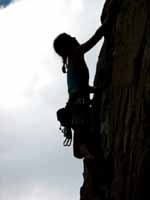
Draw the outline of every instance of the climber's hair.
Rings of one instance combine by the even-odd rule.
[[[63,73],[66,73],[66,69],[67,59],[66,50],[65,52],[66,44],[68,43],[67,39],[68,41],[68,35],[65,33],[61,33],[63,34],[58,35],[55,39],[53,43],[53,46],[55,51],[58,55],[62,57],[63,64],[62,69]]]
[[[62,69],[63,73],[67,73],[66,72],[67,59],[69,55],[68,55],[71,49],[78,45],[79,45],[79,44],[75,38],[73,38],[69,35],[65,33],[62,33],[56,37],[53,43],[53,46],[55,51],[58,55],[62,57],[63,64]]]

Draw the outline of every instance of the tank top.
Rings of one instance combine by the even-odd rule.
[[[73,94],[80,93],[81,95],[85,95],[83,94],[88,92],[87,91],[89,83],[89,72],[85,62],[83,58],[82,60],[80,57],[80,63],[82,63],[79,70],[78,68],[77,70],[77,66],[73,65],[72,61],[70,60],[72,59],[68,59],[68,65],[67,69],[68,67],[67,74],[67,82],[69,97],[71,97],[75,95]]]

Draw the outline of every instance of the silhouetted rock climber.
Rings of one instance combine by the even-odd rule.
[[[74,156],[78,158],[82,158],[93,159],[94,157],[89,150],[88,145],[90,143],[89,130],[89,108],[90,102],[89,93],[95,91],[89,85],[89,72],[86,64],[84,58],[84,54],[89,51],[93,47],[94,47],[99,40],[104,36],[107,29],[107,23],[104,23],[88,41],[80,45],[76,38],[69,35],[65,33],[58,35],[54,42],[54,49],[58,55],[62,57],[63,65],[62,69],[63,73],[67,73],[67,83],[68,87],[69,99],[64,109],[59,110],[57,114],[60,121],[62,120],[64,124],[62,124],[65,128],[63,131],[68,140],[67,142],[65,141],[64,145],[69,146],[72,138],[71,133],[71,127],[74,131],[74,139],[73,144]],[[65,120],[62,119],[64,116]]]

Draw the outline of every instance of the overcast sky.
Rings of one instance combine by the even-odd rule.
[[[63,137],[59,131],[59,124],[56,120],[56,110],[65,105],[67,99],[66,78],[61,71],[61,60],[54,52],[52,46],[53,40],[60,32],[66,32],[71,34],[76,37],[81,43],[87,40],[96,30],[100,24],[100,16],[104,0],[57,0],[53,1],[47,0],[17,0],[11,3],[11,0],[0,0],[0,6],[5,7],[0,9],[0,106],[0,200],[79,200],[79,190],[82,183],[82,160],[74,159],[72,153],[72,147],[67,149],[62,146]],[[85,56],[90,70],[90,82],[92,83],[96,67],[97,58],[100,48],[101,42]]]

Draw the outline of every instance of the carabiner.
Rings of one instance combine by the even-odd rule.
[[[69,147],[71,145],[72,141],[72,139],[70,139],[66,138],[63,143],[63,144],[65,147]]]

